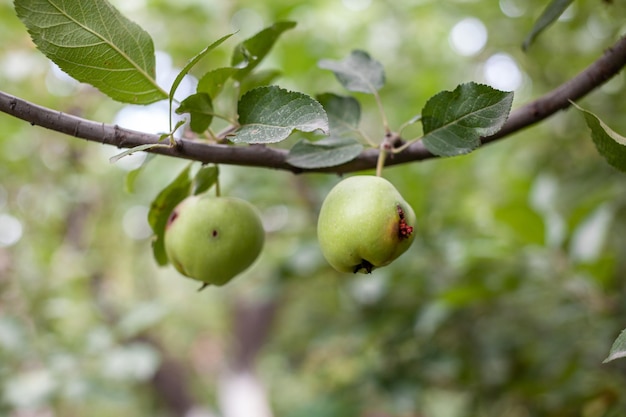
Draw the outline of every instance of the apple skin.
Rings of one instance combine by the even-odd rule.
[[[244,200],[230,197],[215,197],[207,195],[187,197],[173,210],[167,222],[164,241],[166,253],[173,266],[183,275],[211,285],[221,286],[248,268],[256,259],[263,248],[265,235],[261,220],[254,206]]]
[[[368,175],[350,177],[339,182],[329,193],[325,199],[320,210],[317,229],[318,239],[323,255],[332,267],[340,272],[369,273],[375,269],[389,264],[407,250],[413,242],[416,219],[414,211],[392,184],[384,178]]]

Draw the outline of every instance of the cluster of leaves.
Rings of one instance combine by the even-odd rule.
[[[315,99],[304,94],[290,91],[269,84],[277,74],[273,71],[255,71],[281,35],[295,26],[295,22],[278,22],[237,45],[233,51],[230,65],[214,69],[200,76],[195,93],[181,101],[175,111],[179,114],[189,114],[189,129],[199,135],[207,134],[217,141],[227,140],[233,143],[260,144],[278,143],[286,139],[296,130],[303,132],[321,131],[327,136],[320,140],[298,142],[291,151],[287,162],[299,168],[315,168],[339,165],[355,158],[363,149],[360,139],[366,136],[359,131],[360,107],[357,99],[324,93]],[[211,44],[190,60],[178,75],[167,93],[156,82],[154,50],[152,39],[143,29],[123,16],[105,0],[97,0],[93,6],[98,8],[99,14],[86,13],[77,2],[67,2],[61,7],[42,0],[40,7],[33,7],[32,2],[16,0],[15,4],[18,15],[26,25],[39,49],[71,76],[82,82],[89,83],[117,101],[136,104],[146,104],[165,99],[172,105],[176,90],[184,78],[202,58],[233,35],[227,35]],[[512,103],[512,93],[501,92],[486,86],[471,83],[438,95],[426,104],[421,117],[417,117],[407,124],[422,120],[425,135],[424,144],[433,153],[442,156],[450,156],[469,152],[479,145],[479,137],[495,133],[507,118]],[[322,60],[318,66],[334,72],[341,84],[349,91],[378,95],[385,82],[384,67],[363,51],[355,51],[341,61]],[[234,82],[240,95],[235,115],[216,115],[213,104],[229,80]],[[222,136],[209,130],[215,117],[220,117],[234,124]],[[184,121],[167,132],[162,138],[169,137]],[[129,151],[145,150],[154,145],[146,145]],[[72,37],[64,35],[71,28]]]
[[[348,162],[358,156],[362,150],[361,139],[368,137],[358,130],[360,115],[359,103],[352,98],[326,94],[313,98],[301,93],[289,91],[270,84],[279,73],[275,71],[255,71],[284,32],[295,27],[295,22],[278,22],[237,45],[232,54],[230,65],[213,69],[200,77],[195,93],[181,101],[175,111],[179,114],[189,114],[189,129],[199,135],[207,133],[215,140],[249,144],[282,142],[296,130],[304,132],[322,131],[327,137],[314,141],[302,140],[291,149],[288,162],[296,167],[308,169],[334,166]],[[39,49],[62,69],[77,80],[91,84],[115,100],[126,103],[147,104],[168,98],[171,108],[176,90],[183,79],[201,59],[233,35],[227,35],[208,46],[188,62],[167,92],[156,83],[154,45],[149,33],[125,17],[105,0],[96,0],[88,13],[77,1],[64,2],[61,6],[46,0],[31,1],[15,0],[15,9]],[[451,156],[468,153],[480,145],[480,137],[496,133],[507,119],[512,101],[512,93],[500,92],[489,87],[470,83],[450,92],[440,93],[427,102],[421,114],[407,122],[405,126],[421,120],[424,134],[422,141],[428,150],[437,156]],[[363,51],[354,51],[342,61],[321,60],[319,66],[334,72],[341,84],[349,91],[375,95],[387,130],[386,121],[378,93],[385,83],[384,67]],[[589,123],[599,151],[612,165],[625,172],[626,149],[618,137],[602,123]],[[525,49],[550,25],[564,13],[573,0],[555,0],[550,2],[535,24],[523,45]],[[234,82],[240,95],[235,115],[216,115],[213,103],[229,80]],[[210,128],[215,117],[223,118],[233,125],[221,135],[213,133]],[[125,152],[120,156],[161,145],[144,145]],[[173,132],[183,125],[182,121],[167,133],[162,138],[172,137]]]

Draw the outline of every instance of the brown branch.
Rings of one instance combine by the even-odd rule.
[[[570,105],[570,100],[575,101],[597,88],[620,71],[626,64],[626,37],[622,37],[596,61],[575,77],[543,96],[513,111],[502,129],[494,135],[482,139],[482,143],[486,144],[508,136],[547,118]],[[291,166],[286,159],[289,151],[258,145],[237,146],[214,144],[190,140],[180,140],[176,147],[158,147],[147,150],[149,152],[208,163],[216,163],[287,170],[295,173],[308,172],[323,172],[346,173],[375,168],[379,149],[366,149],[355,159],[343,165],[326,168],[306,170]],[[159,143],[159,136],[135,131],[114,125],[99,123],[45,108],[0,91],[0,111],[42,127],[87,140],[98,142],[123,148],[131,148],[142,145]],[[416,142],[400,153],[388,158],[387,166],[412,162],[437,157],[425,149],[421,142]]]

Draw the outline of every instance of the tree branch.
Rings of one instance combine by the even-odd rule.
[[[570,105],[570,100],[575,101],[597,88],[620,71],[626,64],[626,37],[622,37],[596,61],[575,77],[543,96],[513,111],[501,130],[494,135],[482,139],[482,143],[486,144],[508,136],[547,118]],[[286,162],[288,151],[259,145],[236,146],[232,145],[210,144],[199,141],[182,139],[173,147],[158,147],[147,150],[149,152],[208,163],[215,163],[268,168],[291,171],[295,173],[310,172],[323,172],[346,173],[375,168],[378,156],[378,149],[366,149],[356,159],[339,166],[308,170],[295,167]],[[95,122],[45,108],[0,91],[0,111],[42,127],[87,140],[124,148],[131,148],[142,145],[159,143],[159,136],[135,131],[117,126]],[[437,157],[425,149],[421,142],[416,142],[401,153],[388,157],[386,166],[407,163]]]

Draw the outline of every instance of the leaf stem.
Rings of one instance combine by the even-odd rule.
[[[400,146],[392,148],[392,154],[396,154],[400,153],[411,146],[413,144],[421,140],[422,138],[423,137],[418,137],[407,141]]]
[[[359,129],[353,129],[354,133],[358,135],[360,137],[370,146],[374,148],[380,146],[372,140],[366,133]]]
[[[416,123],[422,119],[422,115],[420,114],[413,117],[413,118],[403,123],[398,130],[399,133],[401,134],[404,130],[406,128],[411,125]]]
[[[382,103],[382,100],[377,90],[373,89],[373,93],[380,113],[383,125],[385,132],[385,134],[389,134],[391,132],[386,114],[384,110],[384,107]]]

